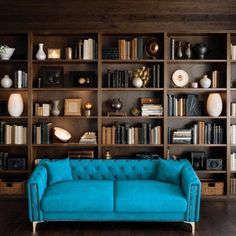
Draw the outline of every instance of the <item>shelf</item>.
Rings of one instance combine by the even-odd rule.
[[[228,61],[225,59],[201,59],[203,60],[197,59],[178,59],[172,60],[168,59],[167,62],[170,63],[177,64],[186,63],[184,64],[191,63],[225,63]]]
[[[228,145],[224,144],[167,144],[168,147],[225,147]]]
[[[85,64],[90,63],[96,63],[99,61],[97,60],[85,60],[73,59],[69,60],[63,59],[47,59],[45,60],[33,60],[32,62],[35,64],[71,64],[78,63],[80,64],[87,63]]]
[[[0,88],[0,92],[27,92],[28,90],[28,88]]]
[[[210,92],[219,91],[217,92],[223,91],[221,92],[225,92],[228,90],[225,88],[207,88],[209,89],[203,88],[168,88],[167,91],[176,92]]]
[[[98,89],[96,88],[81,88],[77,87],[69,88],[59,88],[53,87],[51,88],[33,88],[32,91],[41,91],[39,92],[48,91],[98,91]]]
[[[162,59],[144,59],[130,60],[126,59],[128,60],[112,59],[104,59],[103,58],[102,63],[106,64],[104,63],[120,63],[118,64],[127,63],[125,64],[133,63],[131,64],[135,63],[133,64],[149,63],[160,63],[165,61]]]
[[[14,63],[15,64],[22,63],[26,63],[29,61],[26,59],[14,59],[10,60],[0,60],[0,64],[9,64]]]
[[[151,144],[103,144],[100,146],[105,147],[124,147],[126,148],[135,147],[139,148],[137,147],[162,147],[165,145],[161,144],[155,144],[157,145]]]
[[[3,119],[10,119],[15,120],[20,119],[18,120],[22,119],[26,119],[29,117],[27,116],[21,116],[17,117],[5,116],[0,116],[0,120]]]
[[[26,170],[0,170],[0,174],[28,174],[28,171]]]
[[[99,145],[95,144],[87,144],[71,143],[54,143],[50,144],[32,144],[33,147],[96,147]]]
[[[197,120],[204,119],[225,119],[228,117],[224,116],[215,117],[209,116],[168,116],[168,119],[193,119]]]
[[[111,119],[112,121],[112,119],[119,120],[127,119],[132,120],[138,120],[142,119],[140,120],[149,119],[161,119],[165,118],[162,116],[102,116],[103,121],[104,120],[108,119],[107,120]]]
[[[48,119],[46,120],[51,119],[96,119],[99,117],[97,116],[92,116],[88,117],[84,116],[34,116],[31,118],[36,119],[46,119],[44,120]]]
[[[161,88],[102,88],[102,91],[112,92],[117,91],[150,91],[148,92],[153,91],[162,91],[165,89]]]
[[[29,145],[27,144],[0,144],[0,147],[26,147]]]

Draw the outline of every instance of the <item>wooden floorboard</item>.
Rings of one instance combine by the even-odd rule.
[[[144,223],[140,222],[121,222],[117,223],[111,222],[104,222],[100,223],[92,222],[46,222],[48,223],[43,223],[37,226],[37,231],[36,236],[114,236],[160,236],[164,235],[169,236],[187,236],[191,235],[190,226],[183,223],[173,223],[169,222],[161,223],[148,222]],[[203,201],[201,205],[201,219],[196,228],[196,236],[236,236],[236,200],[217,201]],[[25,199],[0,199],[0,236],[25,236],[32,235],[32,229],[31,224],[28,220],[27,215],[27,204]]]

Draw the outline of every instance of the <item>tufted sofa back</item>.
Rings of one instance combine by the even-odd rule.
[[[158,160],[129,160],[124,160],[70,160],[73,178],[77,180],[142,180],[155,179],[157,174]]]

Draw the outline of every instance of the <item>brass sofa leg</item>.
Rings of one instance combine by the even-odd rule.
[[[195,232],[195,222],[192,222],[184,221],[184,223],[192,225],[191,226],[192,230],[192,233],[194,236]]]

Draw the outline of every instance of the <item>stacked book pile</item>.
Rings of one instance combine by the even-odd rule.
[[[231,156],[231,171],[236,171],[236,153],[232,153]]]
[[[174,144],[191,144],[192,140],[192,130],[190,129],[180,129],[173,131],[172,142]]]
[[[93,159],[94,157],[94,150],[88,149],[84,149],[86,150],[77,150],[69,151],[68,154],[68,158],[77,159]]]
[[[79,143],[80,144],[97,144],[97,140],[96,133],[94,132],[85,132],[81,137]]]
[[[154,126],[154,127],[149,123],[143,123],[139,126],[130,126],[132,125],[126,123],[122,124],[117,123],[111,126],[103,126],[102,129],[102,144],[161,144],[162,142],[162,131],[161,126]]]
[[[0,121],[0,144],[26,144],[27,142],[27,127],[26,127],[22,125],[12,125],[8,124],[4,121]]]
[[[162,104],[143,104],[141,107],[141,115],[144,116],[162,116],[163,114],[163,108]]]

